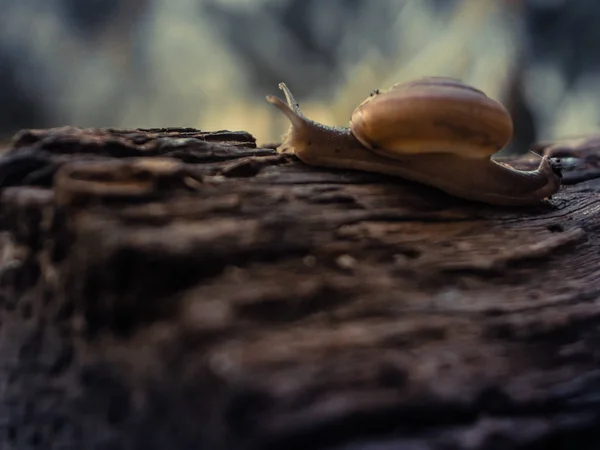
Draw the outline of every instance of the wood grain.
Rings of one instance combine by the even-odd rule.
[[[3,360],[0,441],[5,448],[226,449],[579,449],[600,447],[600,182],[593,171],[600,152],[598,136],[559,144],[567,185],[549,202],[534,208],[500,208],[454,199],[432,188],[389,177],[359,172],[315,169],[270,148],[259,148],[246,132],[203,132],[191,129],[118,130],[62,128],[19,132],[0,162],[2,245],[0,351]],[[531,158],[509,161],[524,168],[536,164]],[[539,151],[550,151],[551,143],[542,143]]]

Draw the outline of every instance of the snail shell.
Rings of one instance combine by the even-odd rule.
[[[352,114],[349,128],[328,127],[309,120],[300,111],[299,106],[289,89],[282,82],[279,86],[286,96],[287,104],[275,96],[268,96],[267,100],[283,112],[291,122],[291,127],[278,151],[292,152],[308,165],[362,170],[398,176],[435,187],[455,196],[496,205],[522,205],[535,204],[557,192],[560,187],[561,176],[559,167],[546,156],[542,157],[538,169],[531,171],[520,171],[490,158],[507,144],[512,137],[513,125],[509,112],[500,104],[480,91],[451,78],[431,77],[394,85],[388,91],[376,91],[358,106]]]

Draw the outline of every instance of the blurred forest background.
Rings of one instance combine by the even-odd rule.
[[[288,126],[283,117],[263,99],[268,94],[282,95],[276,85],[284,80],[296,95],[306,115],[330,125],[347,125],[351,112],[372,90],[424,75],[440,75],[460,78],[506,104],[513,115],[516,130],[512,148],[523,150],[533,141],[593,132],[600,128],[600,0],[0,0],[0,137],[5,139],[21,128],[63,126],[140,127],[191,126],[203,129],[243,129],[255,134],[260,144],[277,140]]]

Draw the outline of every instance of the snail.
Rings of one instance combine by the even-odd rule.
[[[523,171],[492,159],[492,155],[507,145],[513,134],[512,118],[504,106],[481,91],[454,79],[442,77],[428,77],[413,81],[396,84],[386,91],[375,91],[353,111],[349,128],[335,128],[316,123],[303,115],[294,96],[283,82],[278,87],[284,92],[287,102],[273,95],[266,96],[267,101],[279,109],[291,121],[291,127],[277,151],[295,154],[302,162],[314,166],[370,171],[399,177],[434,187],[454,196],[495,205],[532,205],[550,197],[560,189],[561,173],[558,163],[543,155],[537,170]]]

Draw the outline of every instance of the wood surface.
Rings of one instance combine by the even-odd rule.
[[[2,264],[0,275],[0,447],[24,449],[421,449],[600,449],[600,136],[537,144],[534,150],[561,157],[565,184],[559,193],[540,207],[500,208],[456,199],[428,187],[395,178],[359,172],[313,168],[270,148],[258,148],[250,133],[175,128],[136,130],[58,128],[20,131],[0,160]],[[531,154],[509,163],[524,168],[536,166],[538,159]]]

